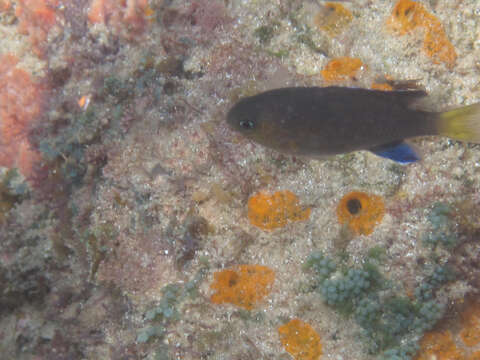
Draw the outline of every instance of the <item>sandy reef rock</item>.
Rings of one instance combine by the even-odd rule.
[[[405,167],[363,151],[320,160],[293,158],[256,145],[229,130],[224,120],[229,107],[242,97],[282,86],[350,86],[388,90],[401,86],[424,88],[430,94],[422,106],[437,111],[479,102],[480,6],[476,0],[442,1],[413,0],[331,2],[288,0],[0,0],[0,253],[0,352],[5,359],[35,360],[90,359],[335,359],[339,360],[398,359],[478,359],[480,332],[478,293],[480,286],[480,147],[437,137],[412,139],[424,159]]]

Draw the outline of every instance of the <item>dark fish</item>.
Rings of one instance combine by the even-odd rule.
[[[361,150],[369,150],[380,156],[402,163],[409,163],[419,160],[419,155],[403,140],[412,137],[428,135],[440,135],[463,141],[476,143],[480,143],[480,103],[440,113],[419,110],[410,106],[417,100],[427,95],[424,91],[417,90],[407,91],[385,91],[340,87],[293,87],[272,90],[242,99],[232,107],[227,116],[227,121],[231,127],[253,141],[281,152],[300,156],[319,157]]]

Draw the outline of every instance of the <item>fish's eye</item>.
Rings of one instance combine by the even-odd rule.
[[[240,127],[241,127],[248,130],[253,129],[255,126],[255,122],[251,120],[241,120],[239,123]]]

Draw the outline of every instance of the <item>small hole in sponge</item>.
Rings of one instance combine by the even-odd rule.
[[[353,198],[355,199],[350,199],[347,203],[347,208],[350,213],[350,214],[355,215],[359,213],[362,208],[362,206],[360,200]]]

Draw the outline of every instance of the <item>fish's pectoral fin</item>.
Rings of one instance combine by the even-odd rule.
[[[401,164],[407,164],[415,162],[421,159],[421,158],[417,151],[410,145],[405,142],[401,141],[400,142],[396,142],[378,146],[373,148],[369,149],[370,151],[378,156],[390,159]]]

